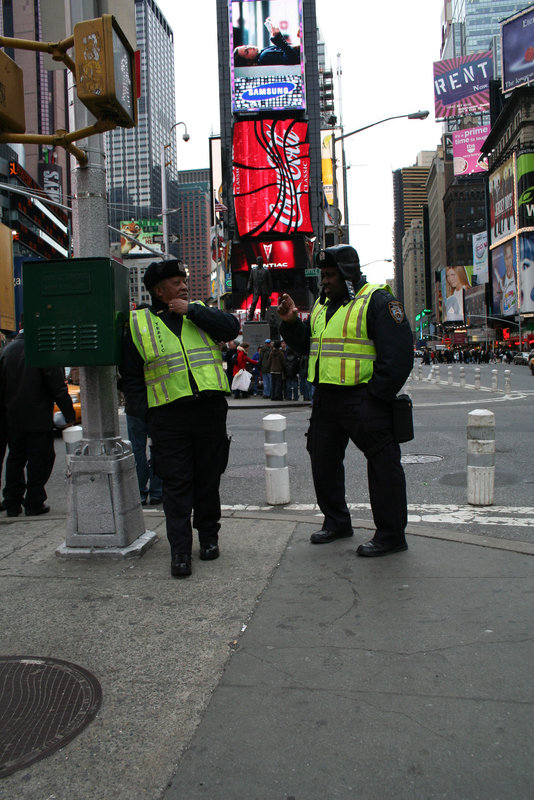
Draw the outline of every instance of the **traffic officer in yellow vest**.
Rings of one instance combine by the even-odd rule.
[[[147,420],[154,461],[154,470],[163,482],[163,503],[171,552],[171,574],[177,578],[191,575],[192,535],[191,515],[200,540],[200,560],[211,560],[219,557],[218,536],[221,511],[219,493],[220,478],[226,467],[229,442],[226,429],[228,382],[222,363],[222,354],[218,343],[235,339],[239,332],[239,322],[234,316],[215,308],[209,308],[199,301],[188,302],[187,272],[177,259],[151,263],[145,272],[144,283],[152,298],[152,306],[131,312],[124,343],[121,386],[131,413]]]
[[[399,445],[394,441],[392,401],[408,377],[413,366],[413,343],[411,330],[401,303],[395,299],[387,285],[371,285],[361,274],[358,253],[349,245],[338,245],[319,252],[317,263],[321,270],[322,293],[314,306],[309,320],[300,321],[292,297],[283,294],[277,310],[282,320],[280,332],[289,346],[301,354],[309,354],[308,380],[315,384],[311,419],[307,438],[317,502],[324,516],[323,529],[311,535],[311,543],[319,544],[354,535],[345,496],[344,457],[349,438],[367,457],[369,494],[376,531],[372,540],[358,547],[357,554],[365,557],[381,556],[407,549],[405,534],[407,519],[406,486]]]

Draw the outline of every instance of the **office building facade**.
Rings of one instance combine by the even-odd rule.
[[[174,33],[154,0],[135,0],[135,12],[137,47],[140,52],[141,95],[138,105],[138,125],[134,129],[118,128],[105,134],[106,174],[110,226],[118,230],[124,221],[162,220],[162,162],[167,163],[165,174],[168,189],[167,196],[168,209],[176,206],[176,135],[170,133],[175,120]],[[169,233],[176,233],[177,222],[174,214],[168,214]],[[110,241],[118,241],[119,234],[111,231]],[[173,255],[180,255],[177,247],[174,243],[170,250]]]

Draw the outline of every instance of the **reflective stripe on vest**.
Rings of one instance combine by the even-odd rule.
[[[326,323],[326,315],[328,304],[321,304],[317,301],[312,310],[310,319],[311,333],[308,380],[312,382],[315,378],[317,360],[319,360],[319,383],[326,383],[338,385],[355,385],[369,382],[373,373],[373,363],[376,358],[374,342],[367,336],[367,310],[373,293],[380,289],[392,290],[386,285],[365,284],[354,299],[337,310]]]
[[[182,331],[180,337],[176,336],[157,315],[152,314],[149,309],[141,309],[130,313],[130,327],[133,341],[144,362],[144,377],[147,390],[148,406],[152,407],[172,402],[181,397],[190,396],[194,393],[189,379],[188,372],[192,374],[199,391],[212,390],[229,393],[229,386],[223,367],[221,350],[212,338],[184,316],[182,320]]]

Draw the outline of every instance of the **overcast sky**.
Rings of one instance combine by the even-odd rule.
[[[361,264],[393,257],[392,237],[393,217],[392,171],[415,163],[419,150],[434,150],[440,139],[441,125],[434,122],[432,62],[439,59],[442,0],[381,0],[371,3],[360,0],[316,0],[317,19],[334,71],[337,65],[337,52],[341,54],[342,78],[342,116],[345,133],[387,117],[427,109],[431,113],[426,121],[401,119],[387,122],[345,140],[348,175],[350,242],[359,251]],[[178,136],[178,168],[200,168],[209,166],[208,136],[219,133],[218,66],[215,0],[156,0],[174,32],[176,84],[177,90],[176,119],[186,122],[191,139],[186,143]],[[393,275],[392,263],[376,263],[365,270],[370,281],[381,281]]]

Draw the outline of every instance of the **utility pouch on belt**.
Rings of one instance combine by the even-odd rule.
[[[403,443],[414,439],[412,404],[410,396],[406,394],[396,396],[393,402],[393,423],[394,441],[397,443]]]

